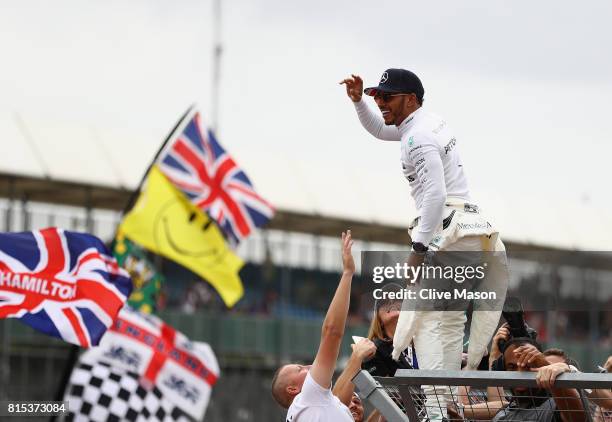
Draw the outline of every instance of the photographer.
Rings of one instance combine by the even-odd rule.
[[[525,338],[536,342],[537,338],[537,332],[526,324],[522,305],[519,299],[515,297],[507,297],[502,314],[506,322],[499,328],[494,337],[491,346],[491,351],[489,355],[489,369],[500,371],[506,370],[500,360],[508,342],[514,338]],[[487,387],[487,395],[491,401],[493,396],[495,401],[504,399],[503,388],[493,387]]]

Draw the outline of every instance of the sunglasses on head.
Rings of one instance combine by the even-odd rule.
[[[378,308],[378,310],[382,310],[383,312],[388,313],[394,311],[399,311],[401,310],[402,302],[400,301],[395,301],[393,302],[388,302],[382,305]]]

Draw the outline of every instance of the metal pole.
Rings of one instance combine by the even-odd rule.
[[[173,139],[174,135],[190,112],[193,110],[194,106],[192,105],[187,109],[183,115],[177,122],[164,141],[151,162],[148,167],[140,181],[137,188],[133,192],[127,202],[122,212],[121,218],[128,213],[140,195],[140,191],[146,180],[150,171],[163,151],[170,140]],[[116,236],[116,232],[113,237],[114,239]],[[118,223],[117,228],[118,230]]]
[[[22,221],[22,231],[26,231],[30,230],[30,216],[27,205],[28,201],[28,197],[24,194],[21,201]]]
[[[212,89],[211,118],[211,123],[212,129],[215,134],[219,134],[219,105],[220,83],[220,71],[222,51],[221,32],[221,20],[222,16],[221,5],[221,0],[213,0],[213,66]]]
[[[0,321],[0,337],[1,341],[0,356],[0,400],[6,400],[9,398],[7,393],[9,384],[10,376],[10,326],[8,320]],[[15,187],[14,186],[14,180],[11,178],[8,183],[7,202],[7,207],[5,217],[5,231],[10,231],[12,224],[13,200]]]
[[[409,419],[394,402],[383,388],[381,384],[377,381],[367,371],[363,370],[355,375],[352,381],[356,388],[358,394],[362,399],[366,400],[383,415],[388,422],[408,422]],[[410,396],[402,398],[411,400]],[[411,422],[418,421],[415,417]]]
[[[322,245],[321,236],[319,235],[315,235],[314,238],[313,244],[315,256],[314,261],[314,270],[317,271],[323,271],[322,266],[322,249],[321,251]]]
[[[19,113],[15,112],[13,116],[15,122],[24,139],[30,148],[43,173],[45,178],[50,179],[51,175],[50,174],[49,167],[46,162],[43,154],[30,132],[25,121],[23,119]]]
[[[548,267],[547,278],[547,300],[548,302],[545,313],[545,318],[546,330],[548,337],[546,340],[548,345],[556,343],[556,327],[557,313],[556,308],[557,304],[555,299],[558,299],[558,292],[554,290],[553,285],[554,287],[555,280],[558,275],[556,269],[552,265]]]
[[[7,201],[7,207],[5,217],[5,231],[7,232],[11,231],[12,225],[13,202],[15,186],[14,178],[10,178],[8,182]]]
[[[85,223],[87,233],[94,235],[95,227],[93,218],[92,201],[92,188],[87,186],[85,194],[86,199],[85,200],[85,210],[86,214]]]
[[[600,304],[598,298],[598,293],[599,291],[595,274],[593,274],[593,277],[589,277],[590,272],[587,268],[583,268],[582,273],[582,284],[587,287],[590,292],[588,296],[589,308],[588,316],[589,320],[589,334],[588,361],[591,367],[595,366],[596,359],[598,359],[597,352],[597,345],[599,334],[599,316]]]
[[[289,348],[290,341],[289,336],[289,327],[287,323],[290,292],[291,276],[291,270],[289,266],[290,256],[288,235],[286,232],[281,246],[284,248],[284,262],[281,263],[282,267],[281,274],[281,314],[280,318],[281,336],[281,360],[285,362],[289,360],[290,355]]]

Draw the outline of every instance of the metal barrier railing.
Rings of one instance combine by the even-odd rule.
[[[394,377],[373,377],[363,370],[354,377],[353,382],[359,395],[374,407],[390,422],[412,422],[432,420],[441,415],[448,421],[514,420],[582,420],[593,422],[608,422],[612,420],[612,374],[566,373],[558,376],[554,383],[555,393],[538,388],[534,372],[499,371],[454,371],[398,370]],[[495,401],[487,400],[484,390],[488,387],[498,387]]]

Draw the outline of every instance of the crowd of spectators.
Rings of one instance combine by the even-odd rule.
[[[374,303],[368,338],[354,338],[351,356],[335,383],[331,384],[331,375],[335,366],[348,315],[351,292],[349,285],[354,271],[350,249],[344,238],[344,273],[323,322],[321,342],[312,366],[302,366],[298,364],[283,365],[277,372],[273,380],[272,393],[278,403],[288,409],[287,422],[346,420],[348,414],[353,421],[384,422],[384,417],[375,410],[366,416],[362,401],[355,392],[351,380],[362,369],[376,376],[393,376],[398,369],[418,369],[418,357],[411,346],[406,349],[398,361],[391,359],[392,343],[401,307],[400,300],[379,300]],[[558,385],[555,381],[561,374],[579,372],[579,364],[559,348],[543,350],[533,329],[526,326],[527,335],[517,337],[515,328],[504,322],[498,329],[491,343],[490,349],[481,366],[481,370],[530,372],[535,374],[536,388],[515,385],[508,390],[493,386],[477,393],[467,387],[452,388],[454,399],[448,402],[448,407],[444,412],[448,420],[467,421],[473,420],[559,422],[593,421],[597,422],[612,421],[612,391],[608,389],[585,390],[586,398],[582,397],[579,389]],[[612,373],[612,355],[602,365],[603,370]],[[399,290],[401,286],[390,284],[385,289]]]
[[[580,417],[570,417],[572,409],[580,413],[582,403],[578,400],[555,400],[555,394],[560,392],[550,383],[561,373],[577,371],[581,366],[560,349],[542,350],[540,343],[545,344],[551,339],[582,341],[597,345],[603,350],[612,350],[612,313],[604,311],[612,308],[612,298],[606,303],[600,304],[595,313],[572,311],[562,306],[552,314],[542,311],[525,312],[526,318],[538,333],[538,343],[533,339],[515,339],[504,345],[503,350],[498,345],[499,339],[508,340],[508,326],[502,325],[492,342],[488,359],[489,369],[511,371],[531,370],[537,373],[541,388],[535,391],[516,389],[504,392],[490,388],[485,391],[459,390],[459,400],[449,409],[448,416],[470,420],[552,420],[558,415],[564,415],[561,420],[580,420]],[[164,291],[168,308],[179,306],[183,312],[193,313],[203,309],[221,313],[253,314],[274,317],[317,318],[323,315],[338,275],[310,270],[265,268],[249,264],[244,269],[245,297],[233,310],[227,310],[212,287],[198,280],[192,280],[186,288]],[[412,347],[407,349],[397,362],[390,358],[393,339],[401,305],[399,301],[373,301],[369,284],[355,275],[352,285],[347,318],[348,325],[359,326],[370,324],[366,341],[357,344],[346,369],[352,376],[359,366],[376,376],[393,376],[397,369],[418,369],[418,359]],[[360,398],[352,392],[351,383],[341,377],[336,385],[355,420],[364,420],[364,410]],[[594,390],[588,394],[596,422],[603,421],[612,402],[609,391]],[[516,286],[513,292],[524,298],[527,309],[543,298],[526,291],[533,291],[540,281],[532,276]],[[283,301],[280,295],[282,276],[291,280],[287,301]],[[587,309],[591,302],[579,297],[576,307]],[[542,396],[541,403],[531,397],[530,408],[524,396]],[[575,397],[576,392],[561,390],[560,394]],[[384,288],[397,290],[402,287],[391,283]],[[372,356],[363,355],[364,346],[373,351]],[[589,328],[594,322],[598,329],[594,332]],[[610,359],[605,365],[610,371],[612,363]],[[367,420],[377,421],[376,414]],[[555,414],[555,409],[564,410]]]
[[[462,387],[456,408],[465,420],[520,421],[588,421],[587,412],[591,414],[591,418],[599,422],[612,420],[607,412],[612,409],[612,391],[604,389],[585,390],[589,401],[587,410],[576,388],[560,388],[555,385],[555,381],[560,374],[579,372],[578,363],[560,349],[554,348],[543,350],[538,342],[531,338],[512,338],[507,323],[499,328],[493,340],[488,358],[489,370],[534,372],[538,388],[531,388],[520,386],[514,387],[507,391],[498,387],[488,387],[485,395],[473,396],[467,387]],[[612,355],[604,364],[604,369],[612,373]]]
[[[593,422],[612,422],[612,389],[596,389],[584,390],[589,403],[586,410],[577,388],[558,388],[555,384],[556,377],[564,373],[579,373],[579,364],[558,347],[543,350],[538,342],[530,338],[511,338],[507,324],[503,324],[494,337],[485,370],[533,372],[536,376],[537,388],[517,387],[507,390],[497,387],[490,387],[483,391],[471,391],[469,387],[461,387],[453,394],[456,400],[449,404],[448,419],[458,421],[510,421],[565,422],[588,421],[587,412]],[[365,359],[361,366],[375,375],[391,376],[402,363],[395,362],[395,368],[390,369],[385,365],[373,365]],[[600,366],[606,371],[612,374],[612,355]],[[342,386],[347,372],[354,375],[354,369],[348,366],[336,384]],[[385,419],[375,411],[367,420],[373,422],[381,422]],[[381,351],[378,347],[374,355],[380,360]],[[358,350],[362,343],[358,343],[353,349]],[[499,346],[500,340],[504,340],[503,346]],[[365,420],[355,417],[356,421]]]

